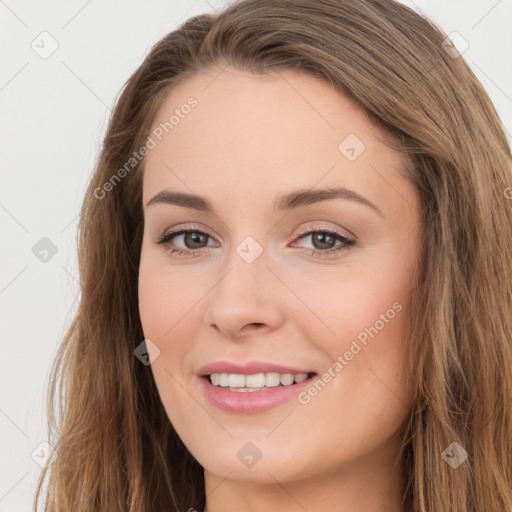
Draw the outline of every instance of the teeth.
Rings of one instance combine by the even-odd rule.
[[[229,387],[236,387],[238,388],[245,387],[245,376],[240,374],[230,374],[229,373],[228,378]]]
[[[259,388],[264,387],[266,382],[266,378],[264,373],[258,373],[260,374],[249,375],[245,376],[245,385],[246,387],[255,388]],[[213,373],[212,378],[214,374]]]
[[[254,391],[266,388],[281,386],[288,386],[293,384],[302,382],[308,378],[308,373],[293,374],[289,373],[281,374],[273,372],[262,373],[247,375],[240,374],[214,373],[210,375],[210,380],[213,385],[228,388],[236,388],[237,391]]]
[[[303,373],[295,376],[295,382],[298,383],[299,383],[307,379],[307,374]]]
[[[280,382],[280,384],[285,386],[290,385],[294,383],[294,376],[295,375],[287,373],[289,374],[282,374],[279,376]],[[307,379],[307,375],[306,373],[306,377]]]
[[[279,373],[271,372],[272,373],[267,373],[265,376],[265,386],[268,387],[276,387],[280,385],[280,375]]]

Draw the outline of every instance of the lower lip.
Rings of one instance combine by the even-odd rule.
[[[316,376],[315,375],[299,383],[287,386],[278,386],[264,389],[260,391],[240,392],[230,391],[222,387],[211,384],[208,377],[201,377],[200,380],[203,391],[208,401],[218,408],[224,411],[234,413],[250,414],[264,412],[291,400],[295,397],[302,391],[309,386]]]

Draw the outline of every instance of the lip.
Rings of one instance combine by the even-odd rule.
[[[200,384],[205,397],[212,405],[225,412],[243,414],[251,414],[262,413],[279,406],[291,400],[310,385],[316,377],[316,374],[300,383],[287,386],[279,386],[266,389],[260,391],[244,392],[229,391],[228,389],[211,384],[207,376],[200,377]]]
[[[199,368],[197,372],[197,375],[202,377],[214,373],[232,373],[248,375],[260,373],[267,373],[274,372],[283,374],[284,373],[300,374],[301,373],[317,373],[310,369],[299,369],[267,362],[257,361],[251,361],[244,364],[237,364],[226,361],[217,361],[205,365]]]
[[[291,400],[310,385],[318,375],[315,371],[293,368],[276,364],[253,361],[240,365],[224,361],[220,361],[205,365],[199,369],[197,373],[204,396],[215,407],[225,412],[241,414],[251,414],[262,413],[277,407]],[[303,381],[287,386],[276,386],[259,391],[245,392],[230,391],[225,388],[211,384],[208,376],[212,373],[235,373],[247,375],[270,372],[299,374],[303,373],[314,374]]]

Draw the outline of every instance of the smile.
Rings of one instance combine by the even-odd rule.
[[[317,373],[301,373],[297,374],[269,372],[245,375],[241,374],[215,373],[203,376],[199,379],[203,394],[207,401],[216,408],[224,412],[243,415],[263,413],[293,400],[312,383]]]

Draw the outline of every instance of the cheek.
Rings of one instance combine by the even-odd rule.
[[[169,265],[166,257],[152,251],[143,252],[139,269],[138,295],[139,299],[139,313],[145,339],[151,340],[159,349],[158,357],[151,365],[155,380],[168,414],[177,401],[189,402],[187,394],[182,395],[181,383],[190,389],[191,383],[183,379],[189,379],[194,368],[190,359],[202,315],[202,301],[209,287],[203,276]]]
[[[193,306],[204,296],[205,290],[198,286],[194,276],[185,273],[178,268],[171,268],[159,254],[150,254],[146,256],[143,252],[139,269],[138,292],[140,317],[145,337],[161,341],[173,339],[175,332],[180,331],[182,337],[187,335],[182,331],[190,324],[185,320],[195,313]]]
[[[341,425],[346,414],[350,415],[352,424],[358,423],[359,433],[368,428],[366,421],[370,421],[373,415],[380,417],[379,425],[387,424],[385,417],[389,416],[388,426],[393,428],[400,422],[410,400],[412,389],[407,366],[407,329],[409,321],[413,268],[409,262],[381,254],[371,262],[360,260],[343,268],[336,275],[331,269],[331,275],[311,280],[297,289],[297,293],[314,313],[314,317],[307,315],[302,321],[309,334],[309,339],[330,359],[325,367],[326,391],[321,392],[323,398],[314,399],[318,415],[324,412],[320,404],[327,408],[329,403],[344,403],[343,411],[337,418]],[[346,435],[354,435],[355,428]]]
[[[172,291],[174,288],[169,288],[165,275],[161,272],[156,271],[158,267],[142,263],[139,270],[139,284],[138,288],[139,304],[139,313],[145,337],[156,340],[161,339],[166,331],[172,327],[172,314],[179,305],[178,300],[178,294]],[[164,314],[165,310],[169,312],[169,316]]]
[[[173,414],[184,410],[185,404],[189,403],[189,397],[182,387],[177,382],[183,382],[181,371],[190,348],[188,341],[193,336],[193,331],[187,332],[191,327],[191,322],[187,321],[194,312],[191,308],[195,301],[190,288],[184,289],[185,283],[180,283],[179,272],[172,271],[157,257],[143,253],[139,269],[138,295],[139,299],[139,314],[145,338],[151,340],[159,349],[158,357],[153,360],[151,368],[162,402],[170,420],[174,423]]]
[[[412,284],[412,273],[407,265],[399,265],[391,258],[387,261],[380,257],[380,261],[358,261],[344,266],[337,270],[331,268],[316,275],[315,279],[303,280],[295,280],[296,286],[294,290],[307,307],[302,317],[308,317],[306,325],[310,325],[309,329],[315,329],[317,333],[316,337],[311,333],[311,339],[322,340],[323,349],[333,358],[347,350],[354,339],[364,342],[377,337],[394,339],[398,343],[406,325]]]

